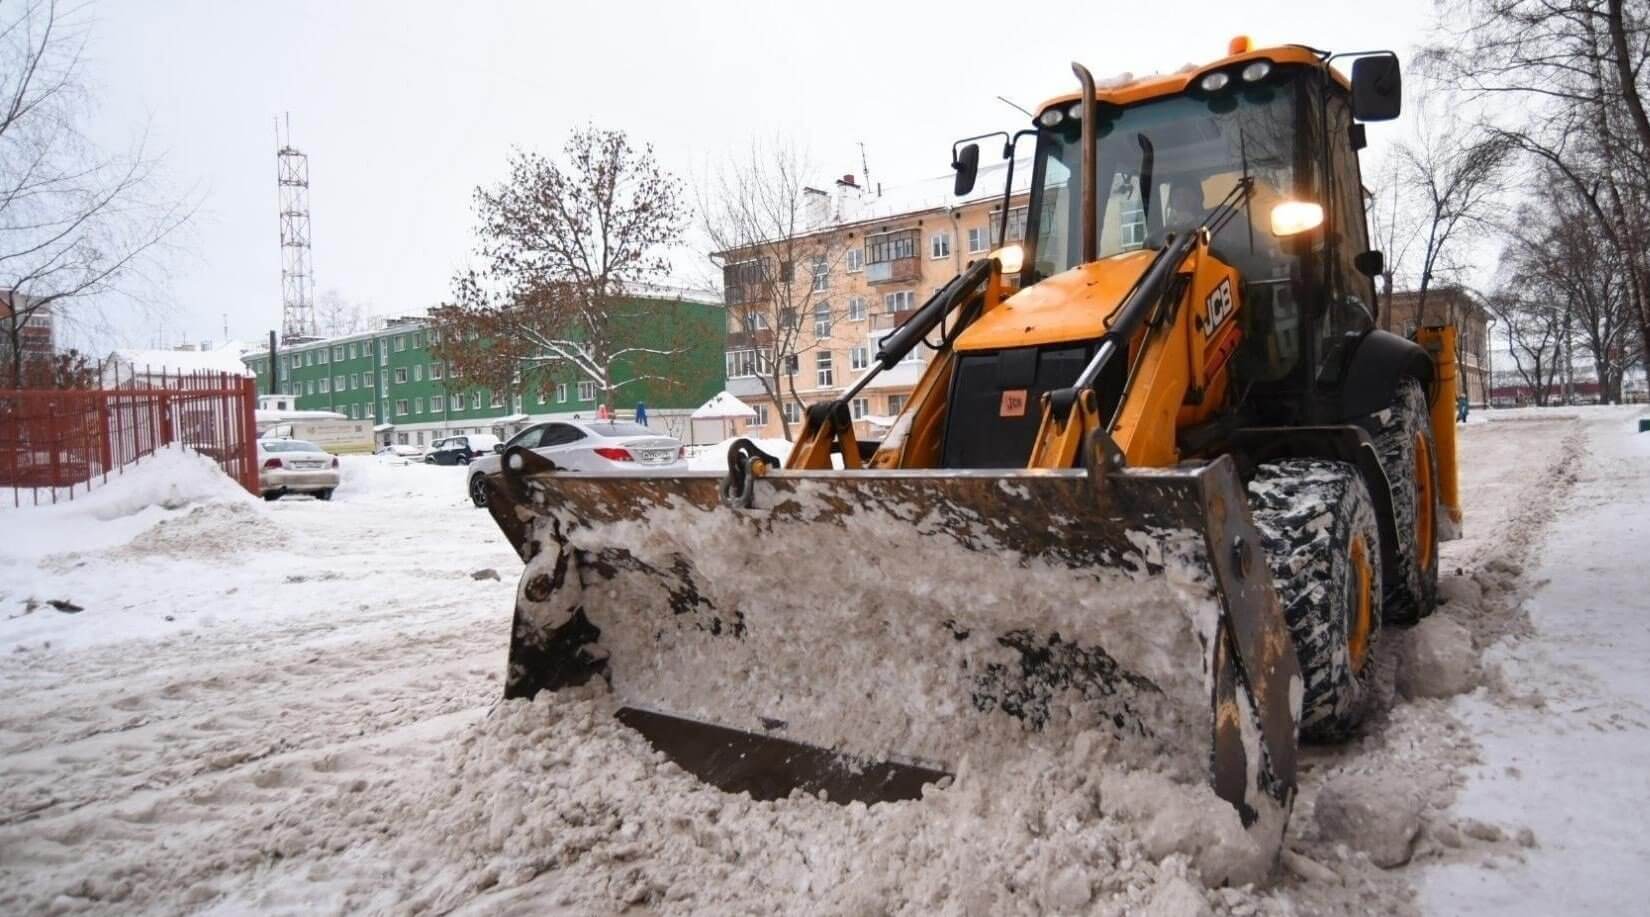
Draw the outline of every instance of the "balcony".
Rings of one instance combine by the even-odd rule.
[[[870,284],[897,283],[914,283],[921,279],[921,262],[919,258],[911,257],[866,264],[864,268],[865,281]]]

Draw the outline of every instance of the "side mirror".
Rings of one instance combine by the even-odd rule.
[[[1384,253],[1378,250],[1370,250],[1357,254],[1354,259],[1354,265],[1359,272],[1371,278],[1375,278],[1384,272]]]
[[[978,143],[969,143],[954,153],[952,167],[956,173],[954,180],[954,195],[960,197],[969,194],[974,187],[977,178],[980,153]]]
[[[493,453],[498,454],[502,454],[504,451],[504,445],[501,443],[495,444],[492,448]]]
[[[1360,121],[1378,121],[1394,119],[1400,114],[1402,99],[1402,82],[1399,62],[1395,54],[1388,53],[1382,55],[1358,58],[1352,65],[1352,109],[1354,117]]]

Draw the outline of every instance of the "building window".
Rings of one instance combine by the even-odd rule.
[[[869,263],[875,264],[889,262],[897,260],[915,258],[918,241],[918,230],[913,229],[867,236],[866,244]]]
[[[430,380],[441,380],[443,377],[443,365],[438,362],[430,364],[429,373]]]
[[[482,395],[480,391],[472,393],[471,399],[471,410],[478,410],[482,408]]]
[[[414,414],[424,414],[424,399],[420,397],[415,399],[414,400]]]
[[[305,383],[305,394],[310,395],[315,395],[315,380],[307,380]]]
[[[405,335],[396,335],[394,339],[394,350],[397,352],[403,352],[406,348],[406,344]]]
[[[846,269],[847,273],[858,273],[863,271],[863,251],[859,248],[855,247],[848,250],[845,257]]]
[[[851,297],[848,303],[848,320],[857,322],[866,320],[866,305],[863,297]]]
[[[326,348],[321,348],[316,354],[316,365],[328,365],[328,352]]]
[[[425,431],[419,431],[415,433],[416,444],[421,446],[425,444]]]
[[[432,395],[430,398],[430,411],[433,413],[441,413],[445,411],[445,401],[444,396],[438,395]]]
[[[898,416],[903,410],[908,396],[902,395],[887,395],[888,413],[889,416]]]
[[[831,333],[831,310],[828,302],[820,302],[814,306],[814,332],[817,337],[828,337]]]
[[[829,387],[834,385],[834,372],[832,362],[832,354],[828,351],[822,351],[816,354],[816,384],[820,387]]]
[[[370,355],[373,351],[373,339],[367,339],[361,343],[362,353],[365,355]]]
[[[817,292],[827,290],[829,285],[829,265],[826,257],[821,255],[812,257],[812,290]]]
[[[794,401],[787,400],[782,404],[783,415],[788,424],[797,424],[801,422],[801,406]]]
[[[395,412],[397,416],[405,416],[408,412],[408,401],[404,399],[400,399],[395,401]]]
[[[967,230],[968,253],[972,254],[985,252],[989,248],[988,237],[988,231],[986,227],[974,227]]]
[[[1027,216],[1027,210],[1025,206],[1009,209],[1008,216],[1007,239],[1011,242],[1024,240]],[[989,226],[993,245],[1000,244],[1002,240],[998,238],[1001,221],[1001,210],[994,210],[991,215]]]
[[[352,360],[358,358],[359,354],[358,349],[358,344],[353,342],[348,345],[348,358]]]
[[[587,402],[595,400],[596,394],[595,383],[592,381],[580,381],[578,385],[577,395],[580,402]]]
[[[503,393],[493,392],[491,395],[489,405],[490,408],[501,408],[504,406]]]
[[[1122,210],[1120,214],[1120,232],[1119,236],[1120,248],[1124,250],[1131,250],[1143,248],[1146,241],[1146,222],[1144,209],[1136,207],[1129,209]]]
[[[342,375],[334,377],[333,387],[335,392],[341,392],[345,391],[346,377]]]
[[[379,351],[380,357],[380,366],[387,366],[387,362],[389,354],[388,349],[381,347]]]
[[[327,377],[323,377],[318,380],[318,392],[324,394],[330,392],[330,379]]]
[[[758,309],[752,309],[745,312],[743,316],[743,324],[746,331],[751,332],[766,330],[768,326],[766,314]]]
[[[738,350],[726,352],[726,374],[728,378],[740,378],[756,376],[762,367],[764,361],[759,360],[758,352],[754,350]]]
[[[402,444],[404,445],[409,444],[409,434],[405,433],[397,433],[396,436],[397,444]]]
[[[862,397],[851,400],[851,416],[853,420],[858,420],[862,419],[869,414],[868,399]]]
[[[399,367],[394,370],[394,380],[396,384],[405,384],[408,380],[408,370],[404,367]]]
[[[863,370],[868,367],[868,347],[864,345],[854,346],[850,351],[850,369],[856,371]]]
[[[905,290],[884,294],[883,299],[886,313],[897,313],[907,311],[913,308],[914,300],[914,292],[909,290]]]
[[[390,402],[387,400],[383,400],[380,405],[381,412],[386,419],[390,416]]]
[[[359,403],[350,405],[349,416],[353,419],[361,419],[361,406]]]
[[[464,409],[464,397],[462,393],[455,393],[450,395],[450,401],[448,409],[451,412],[462,412]]]
[[[756,410],[756,416],[749,421],[752,426],[763,427],[768,425],[770,418],[769,405],[765,403],[759,403],[751,406]]]
[[[555,387],[555,402],[559,404],[564,403],[568,400],[568,388],[566,383],[558,383]]]
[[[947,231],[933,233],[930,237],[930,259],[940,259],[951,257],[951,234]]]
[[[341,361],[345,359],[346,349],[344,345],[335,345],[332,350],[332,357],[333,361]]]
[[[780,310],[779,315],[780,327],[783,329],[795,329],[799,327],[797,314],[797,310],[793,307],[785,307]]]
[[[353,373],[348,377],[349,379],[348,386],[349,390],[357,390],[359,386],[360,377],[359,373]]]
[[[413,373],[413,381],[422,381],[423,377],[423,364],[416,364],[412,367]]]
[[[314,356],[313,352],[307,351],[303,353],[304,366],[313,366]]]

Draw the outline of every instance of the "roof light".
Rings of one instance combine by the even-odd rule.
[[[1236,55],[1246,53],[1251,50],[1252,44],[1250,37],[1246,35],[1239,35],[1234,37],[1228,42],[1228,55]]]
[[[1054,128],[1063,122],[1065,118],[1065,113],[1060,109],[1056,107],[1046,110],[1039,115],[1037,120],[1039,125],[1046,128]]]
[[[1066,117],[1075,120],[1081,120],[1082,116],[1082,102],[1078,101],[1071,104],[1066,111]]]
[[[1244,82],[1253,83],[1263,79],[1270,73],[1272,66],[1269,61],[1258,60],[1250,63],[1241,71],[1241,77]]]
[[[1019,273],[1023,267],[1024,251],[1021,245],[1011,244],[1002,247],[991,253],[991,257],[998,261],[1003,274],[1008,275]]]
[[[1230,75],[1223,71],[1215,71],[1203,77],[1199,84],[1200,88],[1206,92],[1217,92],[1225,88],[1230,82]]]

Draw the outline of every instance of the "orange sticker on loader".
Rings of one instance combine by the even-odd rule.
[[[1019,390],[1006,390],[1002,392],[999,415],[1001,417],[1021,417],[1025,416],[1027,404],[1027,390],[1021,389]]]

